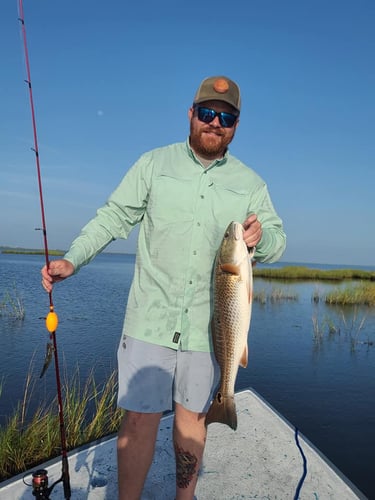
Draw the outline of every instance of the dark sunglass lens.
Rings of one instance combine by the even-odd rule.
[[[237,117],[234,115],[230,113],[221,112],[219,115],[220,124],[224,127],[227,128],[231,128],[235,124]]]
[[[218,116],[221,127],[229,128],[233,127],[237,119],[237,116],[233,114],[224,112],[217,112],[213,109],[202,107],[197,108],[198,119],[203,122],[208,123],[212,122],[216,116]]]
[[[215,118],[216,114],[214,110],[207,108],[202,107],[198,107],[198,119],[206,123],[210,123]]]

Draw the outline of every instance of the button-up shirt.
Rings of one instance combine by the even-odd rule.
[[[242,222],[252,213],[256,213],[262,225],[263,235],[256,249],[255,259],[262,262],[272,262],[278,259],[285,249],[285,236],[281,221],[274,209],[265,182],[251,169],[227,152],[224,157],[205,168],[194,154],[187,141],[156,149],[145,154],[132,166],[106,203],[83,229],[65,256],[74,266],[76,272],[98,254],[114,239],[127,237],[135,225],[140,224],[134,276],[129,294],[123,329],[123,334],[156,344],[177,349],[200,351],[211,351],[212,347],[209,323],[212,313],[212,273],[216,254],[228,224],[232,221]]]

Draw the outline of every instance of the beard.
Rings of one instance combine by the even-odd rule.
[[[235,129],[229,131],[212,127],[208,125],[203,127],[200,123],[197,127],[195,121],[196,120],[191,120],[190,131],[190,146],[198,156],[209,159],[215,159],[222,158],[226,151],[229,144],[232,140],[234,135]]]

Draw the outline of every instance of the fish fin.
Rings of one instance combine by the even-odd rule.
[[[240,275],[240,270],[239,266],[233,265],[235,264],[226,263],[225,264],[221,264],[220,267],[221,271],[232,274],[239,275]]]
[[[216,422],[228,425],[230,427],[234,430],[238,429],[237,428],[237,418],[235,402],[233,396],[223,396],[219,391],[215,397],[209,409],[205,419],[205,425],[207,426],[211,423]]]
[[[248,346],[246,343],[244,350],[240,359],[239,364],[241,367],[246,368],[248,364]]]

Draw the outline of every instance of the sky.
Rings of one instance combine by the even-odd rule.
[[[257,172],[266,182],[275,207],[283,221],[288,245],[281,261],[361,266],[375,266],[375,3],[371,0],[238,0],[230,3],[222,0],[153,1],[23,0],[36,119],[48,243],[50,249],[67,249],[80,230],[107,198],[140,155],[156,147],[186,140],[189,128],[187,112],[200,81],[207,76],[226,75],[238,82],[243,96],[240,123],[230,149],[231,153]],[[0,245],[42,249],[41,219],[29,98],[17,0],[1,0],[0,12]],[[126,241],[117,241],[108,246],[109,251],[135,252],[136,232]]]

